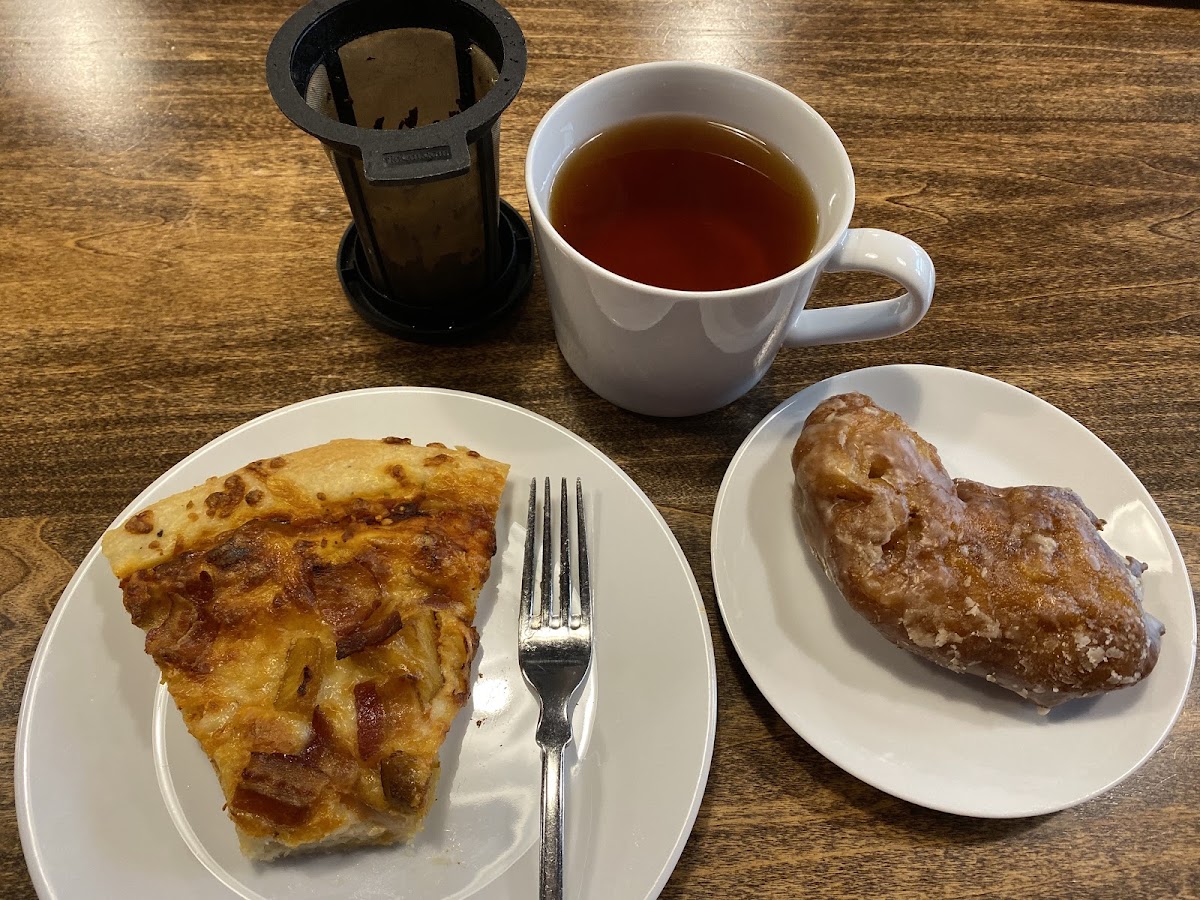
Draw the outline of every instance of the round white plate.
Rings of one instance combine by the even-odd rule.
[[[1182,709],[1195,659],[1196,619],[1189,581],[1179,549],[1159,509],[1131,471],[1099,439],[1067,415],[1025,391],[983,376],[946,368],[900,364],[849,372],[814,385],[781,404],[753,430],[731,462],[719,493],[712,531],[712,564],[719,605],[733,643],[752,678],[781,717],[816,750],[857,778],[912,803],[956,814],[1000,818],[1032,816],[1070,807],[1109,789],[1136,770],[1161,744]],[[1107,520],[1103,535],[1116,550],[1146,562],[1145,607],[1167,625],[1157,667],[1141,684],[1103,696],[1070,702],[1042,717],[1032,704],[980,679],[955,675],[892,645],[847,605],[807,547],[794,512],[790,453],[808,414],[823,398],[858,390],[899,415],[937,448],[950,474],[997,485],[1044,484],[1073,487],[1098,517]]]
[[[409,436],[416,442],[464,445],[512,465],[497,524],[498,554],[479,602],[476,625],[482,633],[473,695],[443,746],[439,794],[422,833],[408,846],[359,850],[260,864],[242,858],[212,770],[158,681],[155,665],[142,651],[143,634],[129,622],[116,580],[96,545],[67,586],[42,637],[27,683],[17,739],[16,804],[26,860],[41,898],[266,898],[272,900],[475,897],[526,900],[537,891],[541,760],[533,738],[538,706],[517,669],[515,636],[527,490],[533,476],[581,476],[585,485],[594,597],[595,663],[575,711],[576,753],[568,752],[566,896],[576,898],[650,898],[658,895],[677,861],[695,820],[710,766],[716,711],[714,658],[704,605],[691,571],[667,525],[647,497],[614,463],[578,436],[531,412],[489,398],[437,389],[387,388],[330,395],[278,410],[223,435],[173,467],[130,504],[117,521],[150,502],[247,463],[339,437]]]

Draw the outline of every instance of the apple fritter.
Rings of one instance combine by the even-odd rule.
[[[955,672],[976,675],[1003,686],[1047,709],[1065,701],[1131,685],[1148,675],[1157,661],[1163,624],[1142,609],[1141,562],[1119,556],[1100,536],[1101,523],[1071,489],[1042,486],[997,488],[947,475],[936,450],[896,415],[853,392],[824,400],[809,416],[791,456],[796,482],[795,504],[809,544],[849,604],[892,642]]]

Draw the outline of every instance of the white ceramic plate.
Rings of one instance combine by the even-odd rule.
[[[913,803],[956,814],[1003,818],[1044,814],[1077,804],[1110,788],[1135,771],[1161,744],[1182,709],[1195,659],[1196,620],[1189,580],[1177,544],[1154,501],[1122,461],[1082,425],[1033,395],[991,378],[952,369],[902,365],[851,371],[812,386],[783,403],[753,430],[731,462],[719,493],[712,531],[712,565],[720,608],[733,643],[756,684],[783,719],[816,750],[857,778]],[[1043,484],[1071,486],[1106,524],[1103,535],[1118,552],[1146,561],[1145,607],[1167,625],[1159,660],[1153,674],[1133,688],[1069,703],[1044,716],[1017,696],[977,678],[959,677],[890,644],[845,603],[807,547],[794,513],[790,453],[809,412],[825,397],[858,390],[899,415],[937,448],[950,474],[998,485]]]
[[[118,585],[96,545],[68,585],[44,633],[28,679],[17,738],[16,803],[26,860],[41,898],[287,898],[520,898],[536,895],[541,762],[533,739],[538,707],[518,671],[514,639],[528,483],[532,476],[582,476],[586,490],[595,604],[595,664],[575,712],[576,753],[568,753],[567,896],[577,898],[647,898],[657,896],[679,857],[699,807],[711,760],[716,708],[714,659],[706,614],[693,575],[670,530],[642,491],[608,458],[569,431],[526,410],[484,397],[435,389],[391,388],[329,395],[269,413],[218,438],[168,471],[128,506],[117,521],[154,500],[246,463],[338,437],[402,436],[469,447],[513,465],[497,524],[499,552],[479,602],[480,648],[472,699],[443,746],[439,795],[422,834],[410,845],[255,864],[241,858],[213,772],[165,692],[122,605]]]

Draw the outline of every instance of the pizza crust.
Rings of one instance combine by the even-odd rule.
[[[320,519],[358,499],[396,498],[430,495],[448,499],[498,494],[507,476],[507,467],[466,448],[448,448],[440,444],[414,445],[406,438],[385,438],[381,440],[342,439],[249,464],[228,475],[209,478],[203,484],[161,500],[134,515],[102,537],[102,548],[118,579],[159,564],[184,550],[213,545],[218,537],[254,519],[283,518],[290,521],[306,518]]]

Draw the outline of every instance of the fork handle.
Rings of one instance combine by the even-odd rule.
[[[542,789],[541,856],[539,900],[561,900],[563,892],[564,852],[564,829],[563,746],[558,744],[542,744]]]

